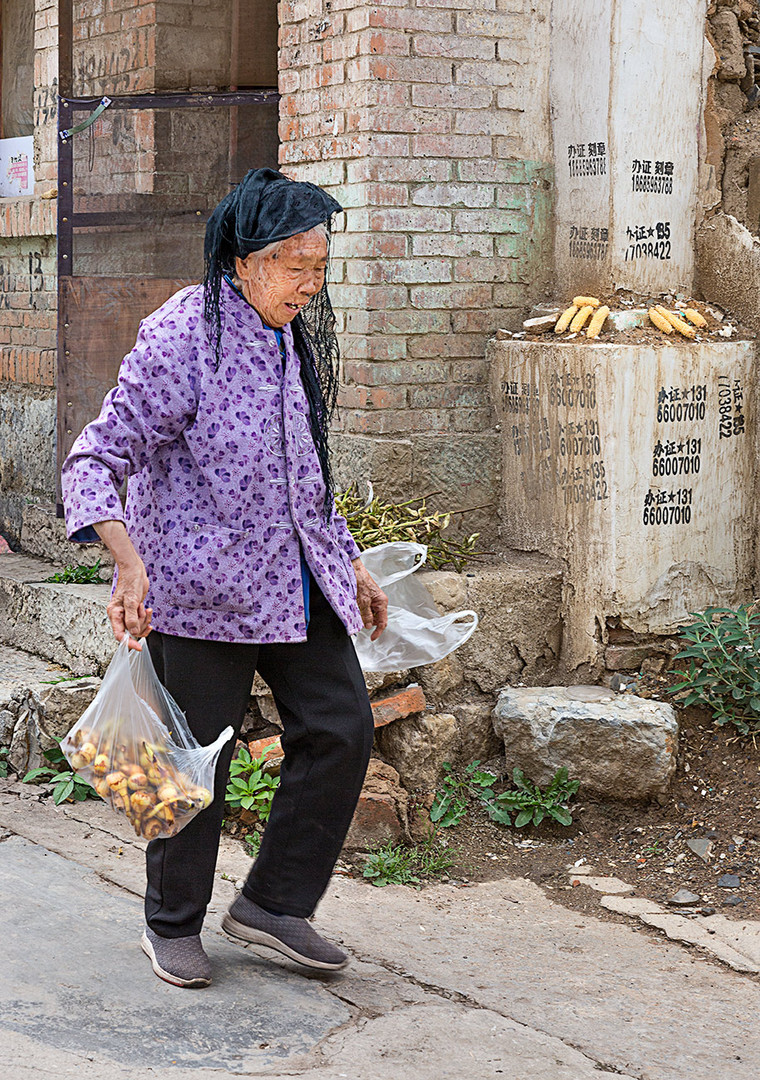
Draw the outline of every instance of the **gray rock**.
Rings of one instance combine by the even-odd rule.
[[[11,737],[7,758],[13,769],[22,777],[27,771],[44,765],[43,750],[51,748],[54,744],[53,739],[45,733],[41,723],[43,711],[39,698],[30,690],[22,701]]]
[[[631,695],[620,697],[610,690],[597,701],[579,701],[577,689],[562,687],[509,688],[500,693],[493,715],[494,730],[503,740],[508,767],[519,766],[533,781],[543,786],[549,782],[559,767],[566,766],[571,777],[580,780],[582,790],[622,800],[652,799],[665,792],[675,771],[678,734],[678,726],[673,708],[667,704]]]
[[[463,666],[455,652],[434,663],[413,669],[412,676],[419,682],[428,698],[440,702],[445,696],[463,685],[465,675]]]
[[[16,714],[8,709],[3,709],[0,713],[0,746],[7,746],[10,741],[16,721]]]
[[[44,711],[40,721],[44,732],[52,738],[62,738],[79,719],[95,697],[101,684],[100,678],[91,677],[71,682],[63,682],[51,686],[40,694],[40,700]]]
[[[451,706],[450,711],[456,717],[458,730],[457,749],[458,760],[462,764],[468,764],[475,760],[483,762],[501,754],[502,745],[493,728],[492,719],[492,703],[469,703]]]
[[[687,846],[692,852],[705,861],[708,861],[711,855],[713,847],[713,841],[707,838],[694,838],[686,841]]]
[[[741,884],[739,876],[735,874],[725,874],[720,877],[717,883],[717,887],[730,889],[739,888]]]
[[[700,902],[700,897],[686,889],[680,889],[673,897],[668,900],[668,903],[675,906],[690,906]]]
[[[454,760],[457,755],[458,727],[456,717],[450,714],[424,714],[395,721],[382,728],[376,729],[376,743],[382,756],[398,773],[402,783],[408,791],[434,792],[443,774],[443,764]]]
[[[731,895],[733,896],[726,897],[723,902],[723,906],[732,907],[738,906],[740,904],[744,902],[739,896]]]

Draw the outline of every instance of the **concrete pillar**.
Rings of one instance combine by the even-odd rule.
[[[706,0],[683,0],[678,4],[653,4],[647,0],[599,0],[581,5],[576,0],[553,0],[551,40],[552,58],[550,88],[552,109],[556,190],[555,256],[558,286],[563,293],[621,288],[649,292],[693,288],[694,236],[698,183],[698,133],[703,99],[702,78]]]

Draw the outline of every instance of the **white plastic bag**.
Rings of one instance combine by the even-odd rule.
[[[182,711],[157,678],[146,643],[140,651],[129,649],[127,636],[118,647],[94,700],[61,742],[61,749],[75,772],[92,785],[101,797],[115,810],[126,815],[139,835],[149,840],[174,835],[212,801],[216,762],[223,746],[235,732],[229,725],[212,745],[201,747],[192,734]]]
[[[395,542],[377,546],[362,552],[361,558],[369,573],[389,597],[388,627],[375,642],[370,641],[372,630],[361,630],[354,640],[362,669],[366,671],[389,672],[420,666],[440,660],[468,640],[478,626],[478,615],[469,609],[441,616],[424,585],[412,576],[424,563],[427,555],[426,545],[409,542]]]

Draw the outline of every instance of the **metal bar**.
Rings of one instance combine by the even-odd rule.
[[[64,292],[68,280],[73,271],[73,232],[72,219],[73,197],[73,146],[58,137],[57,254],[57,385],[57,486],[56,515],[63,518],[63,506],[60,484],[60,473],[63,457],[64,400],[60,388],[66,384],[68,375],[67,334],[68,327],[62,317]],[[57,125],[59,132],[67,128],[73,110],[63,100],[73,92],[73,0],[58,0],[58,90],[59,96]]]
[[[111,97],[110,109],[145,109],[222,107],[226,106],[277,103],[280,98],[279,90],[266,88],[254,90],[234,92],[151,94],[138,94],[115,96]],[[101,97],[78,98],[66,96],[63,100],[65,106],[73,111],[91,111],[99,104]]]

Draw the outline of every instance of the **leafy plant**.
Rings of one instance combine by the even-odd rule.
[[[689,644],[674,657],[688,662],[684,670],[676,671],[683,680],[669,689],[671,693],[683,693],[681,703],[686,706],[696,704],[708,706],[718,726],[732,722],[743,735],[760,732],[760,615],[754,605],[743,605],[736,609],[712,607],[694,616],[696,621],[680,630],[680,636]]]
[[[52,791],[54,804],[58,805],[66,801],[76,802],[99,797],[92,787],[72,771],[59,745],[43,751],[43,755],[50,764],[29,771],[23,778],[23,783],[50,783]]]
[[[245,835],[244,840],[247,854],[252,858],[256,858],[259,852],[262,838],[262,834],[256,831]]]
[[[572,816],[567,807],[570,800],[578,791],[579,781],[569,779],[567,767],[558,769],[549,785],[544,791],[537,785],[526,779],[523,772],[518,768],[513,769],[513,782],[514,788],[494,797],[486,808],[493,819],[509,824],[512,814],[516,814],[513,826],[520,828],[528,824],[539,825],[547,816],[565,826],[572,824]],[[491,810],[495,811],[500,815],[496,818]]]
[[[394,844],[390,841],[376,847],[368,854],[363,871],[363,877],[379,888],[389,884],[397,884],[418,887],[422,884],[422,880],[441,876],[456,860],[459,851],[440,845],[433,836],[420,845],[409,847]]]
[[[480,761],[468,765],[461,777],[456,776],[448,762],[444,766],[445,773],[441,789],[436,792],[430,815],[432,822],[444,828],[459,824],[466,816],[471,800],[482,806],[491,820],[501,824],[513,824],[519,828],[531,822],[537,826],[547,815],[565,826],[572,823],[572,817],[567,808],[568,803],[578,790],[579,780],[569,781],[567,767],[559,768],[545,791],[525,778],[524,773],[518,767],[513,770],[513,788],[496,796],[493,791],[496,778],[492,773],[479,769]]]
[[[368,499],[360,497],[355,487],[336,495],[337,509],[346,519],[350,531],[361,550],[385,543],[399,541],[410,541],[427,545],[428,549],[426,565],[433,570],[451,567],[458,572],[471,560],[486,553],[477,550],[478,533],[473,534],[460,541],[443,538],[442,533],[449,527],[453,514],[467,514],[469,510],[444,513],[427,511],[426,500],[439,492],[402,503],[385,503],[375,496],[370,483]]]
[[[275,791],[279,783],[279,777],[272,775],[264,770],[265,756],[255,759],[246,747],[241,747],[230,767],[230,777],[225,796],[226,805],[235,808],[240,808],[254,812],[263,824],[268,820]]]
[[[462,777],[457,777],[448,761],[443,765],[444,775],[441,789],[436,792],[430,815],[431,821],[444,829],[459,824],[466,815],[471,797],[485,801],[497,777],[492,773],[479,769],[480,762],[476,761],[467,766]]]
[[[7,759],[8,748],[4,747],[0,747],[0,778],[7,778],[9,771],[9,763]]]
[[[90,677],[86,675],[81,676],[65,676],[55,677],[48,680],[41,680],[42,683],[46,685],[57,685],[66,682],[71,682],[83,680]]]
[[[92,583],[99,584],[106,583],[107,579],[101,576],[101,561],[99,557],[96,562],[91,566],[80,564],[66,566],[63,571],[57,572],[44,580],[48,583],[81,584],[88,584]]]

